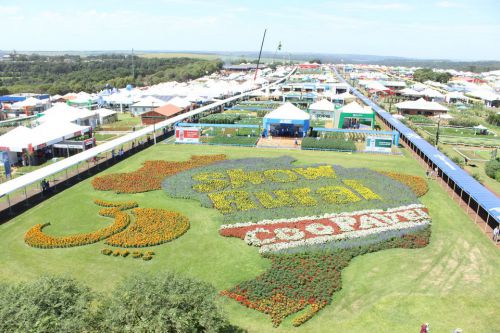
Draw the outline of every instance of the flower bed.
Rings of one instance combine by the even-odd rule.
[[[113,235],[106,240],[105,243],[113,246],[130,248],[131,247],[145,247],[159,245],[179,237],[185,233],[189,228],[189,220],[182,214],[161,209],[149,208],[135,208],[132,212],[135,216],[135,222],[126,230],[118,234]]]
[[[42,224],[37,224],[27,231],[24,238],[25,243],[32,247],[43,248],[61,248],[79,246],[95,243],[107,238],[124,230],[130,224],[130,216],[122,210],[129,209],[129,206],[137,206],[137,203],[133,202],[121,202],[113,203],[95,200],[99,205],[108,207],[100,210],[99,213],[102,216],[111,217],[115,219],[112,225],[94,232],[60,237],[47,235],[43,231],[44,228],[50,225],[50,223]]]
[[[279,218],[293,218],[306,215],[311,216],[334,212],[344,212],[368,209],[386,209],[418,203],[417,197],[407,186],[392,178],[368,169],[349,169],[338,166],[316,164],[296,167],[291,164],[294,160],[288,157],[262,159],[256,158],[223,161],[214,165],[194,169],[171,176],[164,180],[163,187],[170,196],[181,198],[198,199],[203,206],[217,208],[224,216],[224,222],[233,223]]]
[[[290,219],[266,220],[254,223],[245,223],[222,225],[219,231],[222,236],[243,238],[247,244],[260,247],[260,253],[273,252],[290,253],[307,251],[319,249],[323,250],[330,249],[355,247],[379,242],[383,240],[401,236],[426,227],[430,224],[430,217],[426,208],[421,205],[411,205],[386,210],[372,210],[348,213],[334,214],[327,214],[320,216],[306,217]]]
[[[393,172],[379,172],[398,181],[406,185],[419,197],[424,195],[428,192],[429,188],[427,183],[425,179],[421,177]]]
[[[267,256],[272,262],[271,268],[261,275],[252,280],[243,282],[232,288],[222,291],[221,294],[234,299],[245,306],[264,313],[270,316],[274,326],[277,326],[287,317],[306,308],[306,312],[294,318],[292,322],[294,326],[299,326],[311,318],[326,305],[331,303],[332,295],[342,287],[341,272],[349,263],[351,259],[359,255],[391,248],[418,248],[428,245],[431,230],[427,228],[416,232],[387,240],[375,244],[362,246],[354,248],[331,251],[316,251],[299,254],[268,254]]]
[[[111,174],[103,176],[95,177],[92,181],[92,185],[96,190],[107,191],[114,191],[117,193],[137,193],[157,190],[161,188],[161,182],[164,178],[186,170],[215,163],[225,159],[225,155],[204,155],[202,156],[192,156],[190,160],[181,162],[164,161],[160,160],[156,161],[146,161],[143,167],[135,171],[128,173]]]
[[[294,326],[300,326],[331,302],[332,295],[341,288],[341,270],[357,255],[395,247],[415,248],[427,245],[430,233],[430,217],[427,211],[419,202],[417,197],[428,191],[427,183],[419,177],[395,173],[379,173],[368,169],[356,168],[349,169],[338,166],[321,164],[293,166],[294,159],[286,156],[277,158],[253,158],[223,161],[217,164],[189,170],[166,178],[162,184],[165,191],[173,197],[196,199],[204,206],[214,208],[222,214],[226,223],[218,230],[222,236],[237,237],[244,240],[250,245],[258,247],[261,254],[271,259],[272,267],[263,274],[221,293],[248,307],[270,315],[273,325],[278,326],[287,315],[302,312],[291,321]]]
[[[76,235],[58,237],[48,235],[43,232],[43,228],[47,227],[51,223],[43,224],[38,224],[29,229],[25,235],[25,243],[33,247],[44,248],[58,248],[80,246],[95,243],[105,239],[106,244],[119,247],[145,247],[158,245],[170,241],[183,235],[189,228],[189,222],[186,216],[179,213],[161,209],[149,208],[135,208],[131,213],[136,216],[134,223],[127,229],[131,220],[130,215],[125,211],[138,206],[137,202],[133,201],[117,202],[111,202],[97,199],[94,201],[98,206],[106,207],[99,210],[99,215],[114,218],[114,223],[110,226],[91,233],[80,234]],[[114,254],[114,256],[123,255],[119,250],[109,252],[106,248],[102,253],[108,255]],[[144,260],[150,260],[153,253],[148,251]]]

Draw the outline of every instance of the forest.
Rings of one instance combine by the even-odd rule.
[[[0,61],[0,95],[23,92],[58,94],[83,91],[90,92],[96,92],[101,90],[108,84],[119,88],[131,84],[135,86],[142,86],[160,83],[166,81],[186,81],[210,74],[221,69],[223,63],[219,60],[207,60],[182,57],[176,58],[146,58],[135,56],[119,54],[107,54],[82,57],[78,55],[44,56],[36,54],[27,55],[23,54],[12,55],[12,60],[6,61]]]

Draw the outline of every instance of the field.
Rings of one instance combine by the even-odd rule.
[[[500,146],[500,141],[499,137],[493,134],[483,135],[476,135],[474,130],[466,128],[460,128],[440,127],[440,141],[444,143],[457,144],[465,144],[481,146]],[[420,128],[426,132],[431,137],[435,137],[437,131],[437,127],[431,126],[421,126]]]
[[[488,150],[471,148],[455,148],[455,150],[459,153],[463,155],[471,160],[485,161],[489,161],[491,158],[492,150]]]
[[[221,57],[219,55],[213,54],[194,53],[170,52],[154,52],[150,53],[139,53],[138,55],[145,58],[175,58],[182,57],[199,59],[212,60],[219,58]]]
[[[221,237],[217,230],[223,222],[222,215],[215,210],[201,207],[198,201],[169,198],[162,190],[138,194],[121,194],[94,191],[90,179],[80,183],[0,226],[0,263],[2,280],[9,282],[32,279],[42,274],[56,274],[74,277],[98,292],[110,293],[118,282],[131,273],[158,274],[170,271],[211,283],[220,291],[261,274],[270,266],[270,261],[261,257],[256,249],[238,239]],[[429,209],[433,221],[431,242],[426,248],[409,250],[392,249],[361,256],[354,259],[342,273],[343,289],[334,295],[333,302],[302,326],[295,329],[287,318],[279,328],[273,328],[269,318],[261,313],[244,307],[228,297],[221,299],[231,322],[250,332],[322,332],[326,330],[338,332],[416,332],[422,323],[429,322],[433,332],[450,332],[458,326],[466,332],[498,332],[500,327],[495,319],[500,302],[497,291],[500,284],[500,256],[493,245],[434,181],[430,181],[430,190],[421,200]],[[35,224],[51,222],[46,232],[55,235],[67,235],[91,231],[110,225],[111,219],[98,216],[98,207],[93,203],[94,199],[117,201],[136,200],[141,207],[161,208],[178,211],[188,216],[191,226],[187,233],[175,241],[152,248],[156,253],[154,259],[148,262],[126,258],[100,255],[100,250],[106,247],[102,242],[81,247],[45,250],[28,247],[23,240],[24,233]],[[230,158],[292,156],[298,159],[298,164],[325,162],[337,164],[347,167],[367,167],[377,170],[400,171],[425,177],[423,169],[410,156],[389,156],[289,150],[158,144],[107,170],[101,174],[135,171],[144,161],[156,159],[188,160],[191,155],[224,153]]]

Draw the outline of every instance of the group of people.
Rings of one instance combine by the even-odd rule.
[[[426,177],[429,178],[433,179],[438,176],[438,169],[437,167],[434,169],[427,169],[426,172]]]
[[[42,189],[42,193],[45,193],[43,194],[50,192],[50,186],[49,182],[45,179],[43,179],[40,184]]]

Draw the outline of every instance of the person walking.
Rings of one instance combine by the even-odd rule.
[[[494,229],[493,232],[493,241],[496,243],[498,240],[500,233],[500,228],[498,224]]]

